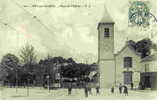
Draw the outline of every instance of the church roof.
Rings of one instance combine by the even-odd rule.
[[[130,41],[126,41],[126,43],[122,49],[115,54],[115,56],[117,56],[124,51],[127,47],[134,53],[138,56],[140,56],[140,53],[137,53],[135,49],[129,42]]]
[[[106,8],[105,6],[104,9],[104,13],[103,17],[99,23],[114,23],[114,22],[107,9]]]
[[[157,53],[155,53],[149,56],[147,56],[140,61],[142,62],[155,61],[157,61]]]

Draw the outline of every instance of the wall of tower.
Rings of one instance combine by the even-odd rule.
[[[99,45],[98,43],[99,51],[98,49],[99,53],[98,51],[99,56],[99,60],[106,59],[114,59],[114,54],[113,56],[114,48],[114,29],[113,24],[100,24],[98,28],[98,33],[99,33],[98,37],[98,41]],[[112,35],[108,38],[104,37],[104,28],[109,28],[110,32],[110,35]]]
[[[111,88],[112,84],[113,86],[115,82],[115,67],[114,52],[114,24],[112,23],[101,23],[103,24],[99,24],[98,29],[98,34],[99,32],[98,39],[98,61],[100,73],[100,87],[103,88]],[[105,28],[109,28],[110,32],[110,37],[104,37],[104,30]]]
[[[103,61],[99,61],[100,73],[100,87],[103,88],[110,88],[114,85],[115,81],[115,64],[114,60],[105,60],[107,61],[103,60],[105,61],[101,60]]]

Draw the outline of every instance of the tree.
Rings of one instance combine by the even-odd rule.
[[[140,41],[139,40],[136,44],[136,51],[141,54],[141,58],[143,58],[150,55],[151,51],[149,50],[152,48],[153,44],[151,40],[147,38],[145,39],[144,39]]]
[[[15,79],[17,74],[19,60],[18,57],[17,57],[14,55],[9,53],[4,56],[3,57],[1,61],[1,69],[3,72],[3,74],[4,74],[5,71],[5,75],[3,75],[0,75],[4,77],[5,76],[5,78],[6,78],[11,82],[13,82],[13,80],[15,84]]]
[[[69,63],[75,64],[76,62],[72,59],[74,58],[68,58],[67,61]]]
[[[1,63],[2,66],[7,72],[15,70],[18,66],[19,61],[18,57],[17,57],[14,55],[9,53],[4,56],[3,57]]]
[[[61,73],[63,77],[74,78],[82,78],[80,77],[85,76],[89,74],[91,69],[91,67],[86,64],[71,64],[73,65],[63,66],[62,65],[61,71],[63,72]]]
[[[127,43],[134,49],[136,49],[136,42],[132,40],[129,40]]]
[[[26,44],[21,50],[20,55],[21,59],[24,64],[30,64],[30,65],[35,63],[36,61],[36,56],[34,47],[32,45]]]

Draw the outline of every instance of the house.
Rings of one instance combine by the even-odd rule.
[[[117,84],[119,84],[119,83],[128,85],[132,83],[134,83],[134,86],[137,87],[138,87],[140,80],[140,73],[142,68],[141,63],[141,58],[140,54],[138,54],[134,48],[128,43],[130,42],[126,42],[125,46],[118,52],[115,54],[115,58],[116,74],[115,79]]]

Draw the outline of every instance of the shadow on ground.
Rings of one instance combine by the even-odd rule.
[[[10,97],[17,98],[28,97],[24,95],[15,95]]]

